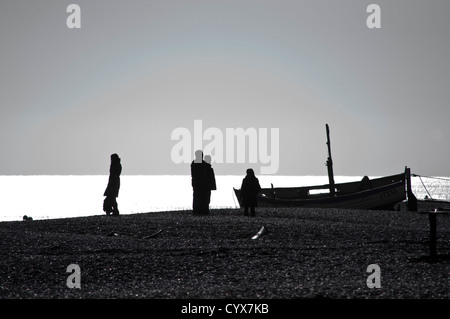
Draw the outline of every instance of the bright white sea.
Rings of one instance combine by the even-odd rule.
[[[22,220],[24,215],[30,216],[34,219],[45,219],[102,215],[103,196],[108,180],[108,176],[0,176],[0,221],[11,221]],[[121,179],[121,186],[118,201],[119,209],[122,214],[127,214],[175,210],[190,210],[192,206],[192,192],[190,176],[172,176],[168,175],[160,176],[131,176],[123,175]],[[210,208],[237,208],[238,204],[233,192],[233,187],[240,188],[241,183],[244,176],[216,176],[217,190],[212,192]],[[446,177],[438,179],[412,177],[413,190],[417,198],[424,198],[428,193],[435,199],[450,200],[450,179]],[[269,187],[272,182],[274,187],[316,185],[327,184],[328,176],[269,176],[259,175],[261,187]],[[361,180],[362,176],[335,176],[335,183]]]

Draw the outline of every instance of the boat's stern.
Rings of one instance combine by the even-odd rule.
[[[237,189],[233,187],[233,190],[236,197],[238,201],[240,207],[242,208],[241,198],[240,193],[240,189]]]

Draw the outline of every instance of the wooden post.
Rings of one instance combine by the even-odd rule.
[[[334,196],[335,194],[335,187],[333,169],[332,165],[333,166],[331,154],[331,148],[329,127],[327,123],[326,126],[327,139],[328,153],[328,158],[326,163],[328,172],[329,182],[330,196]]]
[[[430,229],[429,234],[429,244],[430,256],[430,260],[435,261],[437,261],[437,223],[436,218],[437,220],[437,215],[446,215],[450,214],[450,210],[442,210],[436,209],[433,211],[419,211],[419,213],[424,214],[428,214],[429,218],[429,225]]]
[[[406,187],[407,199],[407,210],[410,211],[417,211],[418,209],[417,203],[417,199],[413,193],[412,190],[411,181],[411,177],[410,168],[406,167],[405,168]]]

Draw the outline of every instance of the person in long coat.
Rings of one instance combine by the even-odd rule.
[[[255,215],[255,208],[257,205],[257,196],[261,189],[258,178],[257,179],[255,175],[253,169],[247,169],[246,173],[247,173],[246,177],[243,180],[241,187],[241,202],[244,207],[244,216],[248,216],[250,208],[250,214],[253,218]]]
[[[114,216],[119,216],[119,211],[118,206],[116,198],[119,196],[120,182],[120,175],[122,171],[121,160],[117,154],[112,154],[110,158],[111,158],[110,171],[108,183],[107,187],[104,193],[105,199],[103,205],[103,209],[109,217],[110,213]]]
[[[211,166],[203,160],[203,152],[199,150],[195,152],[195,158],[191,165],[191,172],[193,192],[193,215],[208,215],[209,209],[209,200],[211,189]]]

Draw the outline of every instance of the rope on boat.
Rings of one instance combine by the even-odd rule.
[[[428,178],[431,179],[443,180],[444,181],[450,182],[450,179],[438,177],[425,176],[423,175],[411,174],[411,176],[419,178],[421,182],[423,187],[428,195],[430,199],[433,199],[431,195],[425,185],[422,179],[422,177]]]
[[[430,199],[433,199],[427,188],[425,186],[422,180],[421,176],[416,176],[419,177],[420,181],[421,181],[422,185],[424,188]]]
[[[412,174],[410,175],[414,177],[420,177],[418,178],[423,177],[433,179],[443,180],[446,181],[450,182],[450,179],[439,177],[426,176],[422,175]]]

